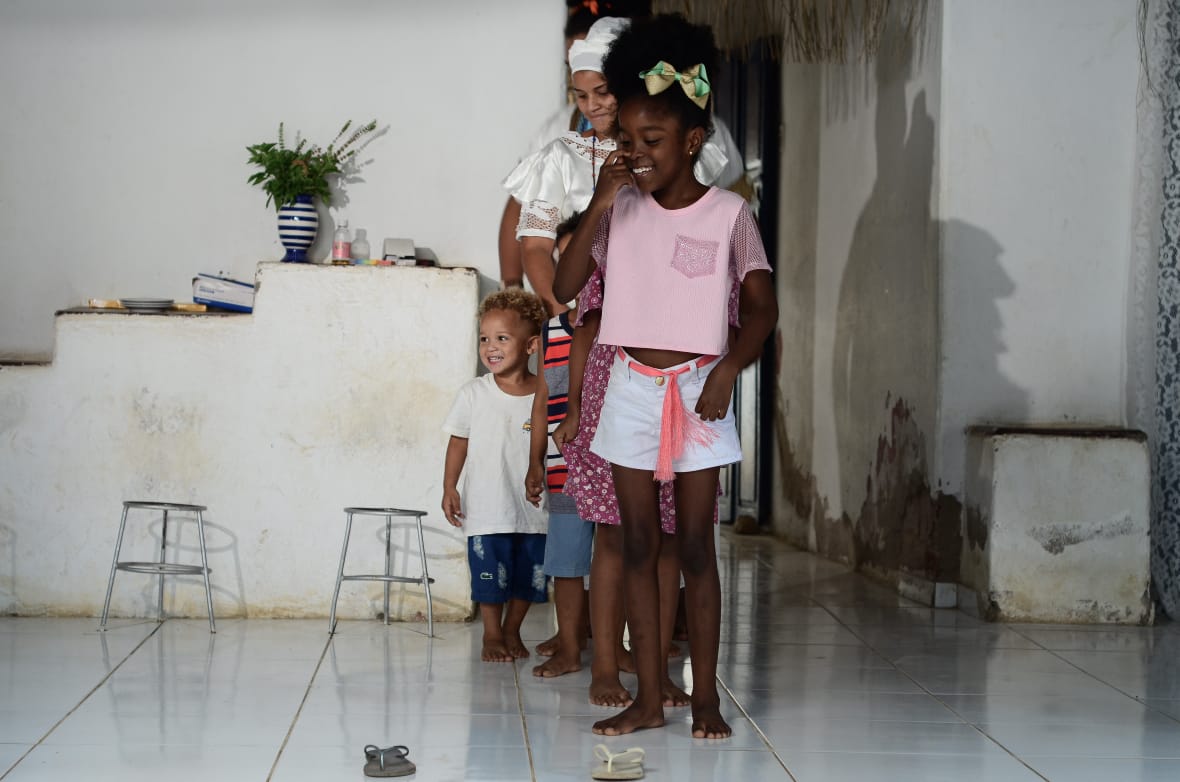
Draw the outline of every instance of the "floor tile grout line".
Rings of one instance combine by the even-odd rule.
[[[865,647],[887,660],[897,671],[908,679],[923,692],[941,705],[965,724],[969,726],[990,742],[999,748],[1039,778],[1047,782],[1051,781],[1005,745],[982,729],[974,722],[966,718],[935,693],[922,684],[908,672],[898,666],[867,641],[850,626],[842,623],[845,628],[863,643]]]
[[[105,674],[99,682],[84,695],[80,701],[55,723],[31,746],[0,775],[0,782],[4,779],[30,754],[46,740],[58,727],[76,711],[121,668],[121,666],[151,638],[156,634],[163,625],[163,622],[158,622],[155,628],[137,643],[133,649],[109,671]],[[99,632],[106,632],[104,629]]]
[[[752,726],[773,756],[782,767],[792,782],[799,782],[793,774],[781,756],[757,723],[750,715],[727,684],[719,676],[715,678],[718,684],[732,700],[742,715]]]
[[[333,635],[330,633],[310,678],[300,703],[294,715],[266,778],[266,782],[271,781],[295,727],[297,724],[323,662],[333,641]]]
[[[1032,643],[1036,644],[1043,650],[1069,665],[1078,671],[1120,694],[1140,704],[1145,708],[1164,717],[1169,720],[1180,724],[1180,718],[1153,706],[1142,699],[1124,690],[1088,671],[1062,655],[1060,651],[1074,651],[1072,650],[1056,650],[1050,649],[1034,639],[1010,626],[1005,625],[1011,630]]]
[[[513,666],[515,687],[526,752],[528,759],[531,782],[537,782],[537,778],[527,721],[523,700],[523,695],[520,684],[520,666],[514,661]]]

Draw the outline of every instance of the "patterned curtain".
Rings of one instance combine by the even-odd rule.
[[[1180,619],[1180,0],[1165,0],[1158,13],[1164,23],[1156,27],[1149,18],[1145,30],[1148,73],[1161,108],[1162,144],[1160,175],[1162,186],[1158,265],[1158,314],[1156,334],[1156,430],[1154,498],[1155,514],[1152,538],[1152,574],[1156,593],[1164,610],[1173,618]],[[1151,67],[1152,51],[1158,52],[1159,71]],[[1150,40],[1155,33],[1164,40]]]

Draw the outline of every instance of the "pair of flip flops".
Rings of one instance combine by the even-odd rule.
[[[401,745],[397,745],[385,748],[380,748],[374,745],[368,745],[363,748],[366,761],[364,768],[364,775],[371,777],[390,777],[405,776],[415,773],[416,767],[414,763],[408,760],[408,747]]]
[[[595,756],[602,762],[592,772],[592,778],[596,780],[635,780],[644,778],[643,763],[645,752],[642,748],[633,747],[617,753],[612,753],[606,745],[600,744],[594,747]]]

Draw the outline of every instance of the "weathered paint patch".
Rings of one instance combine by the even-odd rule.
[[[1097,524],[1049,524],[1033,526],[1029,531],[1029,535],[1035,540],[1048,552],[1055,555],[1060,554],[1068,547],[1096,539],[1112,539],[1129,535],[1135,533],[1135,526],[1129,516]]]
[[[818,554],[849,565],[866,574],[893,583],[901,571],[935,582],[957,582],[960,568],[962,503],[957,497],[932,490],[927,478],[926,439],[915,419],[911,407],[902,399],[886,399],[890,412],[889,430],[878,438],[875,460],[866,478],[866,497],[855,518],[846,513],[834,518],[825,499],[818,494],[815,476],[806,470],[795,456],[787,431],[781,398],[776,417],[776,426],[780,490],[796,516],[809,521],[813,545],[795,539],[790,542],[812,548]]]

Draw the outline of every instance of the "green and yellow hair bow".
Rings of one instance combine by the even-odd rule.
[[[671,65],[661,60],[651,69],[638,74],[644,80],[649,95],[657,95],[676,83],[680,84],[686,96],[700,108],[705,110],[711,89],[705,66],[701,63],[683,72],[679,72]]]

